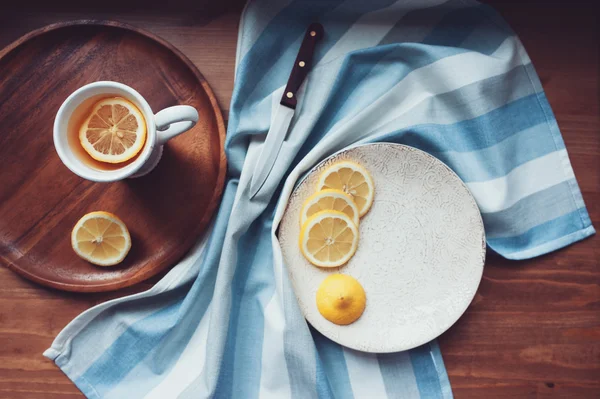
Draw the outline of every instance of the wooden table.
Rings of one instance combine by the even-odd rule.
[[[465,316],[439,339],[455,397],[511,397],[600,398],[600,237],[596,236],[570,247],[534,260],[518,262],[507,261],[495,256],[489,258],[478,294]],[[600,162],[599,41],[598,21],[591,2],[505,1],[493,0],[494,4],[520,35],[536,67],[562,130],[575,172],[594,224],[600,227]],[[0,48],[28,31],[58,21],[87,18],[119,20],[149,30],[174,44],[195,63],[213,88],[226,115],[231,97],[238,21],[243,5],[241,1],[173,0],[167,2],[133,0],[124,5],[116,0],[97,2],[49,2],[24,0],[0,11]],[[31,283],[0,267],[0,398],[19,399],[83,397],[77,389],[42,353],[66,324],[85,309],[109,299],[149,288],[157,279],[111,294],[80,295],[49,290]]]

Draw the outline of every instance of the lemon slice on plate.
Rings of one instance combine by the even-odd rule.
[[[326,189],[317,192],[306,200],[301,211],[301,225],[305,223],[307,219],[316,213],[325,210],[334,210],[342,212],[352,219],[355,224],[359,225],[359,211],[351,196],[343,191],[332,189]]]
[[[341,161],[327,168],[321,175],[319,179],[317,188],[320,190],[327,189],[334,189],[343,191],[352,197],[358,208],[361,217],[367,213],[373,203],[374,195],[374,186],[373,181],[368,171],[360,165],[351,161]]]
[[[311,263],[320,267],[338,267],[349,261],[356,251],[358,245],[359,233],[356,225],[351,218],[341,211],[325,210],[312,215],[303,225],[301,229],[299,243],[300,249],[305,258]]]
[[[118,264],[125,258],[131,247],[131,240],[129,232],[124,223],[115,215],[107,212],[98,211],[86,214],[77,222],[72,231],[71,238],[72,247],[78,256],[94,264],[101,266],[112,266]]]
[[[347,325],[352,323],[358,319],[363,314],[366,304],[366,295],[362,286],[357,280],[350,276],[341,274],[332,274],[325,278],[317,290],[316,297],[317,308],[323,317],[333,323],[340,325]]]
[[[85,151],[93,158],[98,161],[110,163],[119,163],[127,161],[137,155],[143,147],[146,139],[146,125],[143,115],[135,105],[122,97],[103,99],[95,105],[90,115],[79,129],[79,140]]]

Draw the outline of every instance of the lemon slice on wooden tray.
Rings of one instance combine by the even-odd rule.
[[[79,140],[85,151],[93,158],[98,161],[110,163],[119,163],[127,161],[137,155],[143,147],[146,139],[146,125],[143,115],[134,104],[122,97],[103,99],[94,106],[90,115],[79,129]]]
[[[303,225],[301,229],[299,241],[300,250],[306,259],[311,263],[320,267],[338,267],[349,261],[356,251],[358,246],[359,233],[356,225],[351,218],[341,211],[325,210],[312,215]]]
[[[353,220],[353,221],[357,226],[359,223],[359,211],[352,197],[348,194],[340,190],[330,189],[326,189],[317,192],[307,199],[303,205],[301,212],[300,223],[303,224],[313,215],[324,210],[335,210],[344,213]]]
[[[71,238],[72,247],[78,256],[94,264],[101,266],[112,266],[118,264],[125,258],[131,247],[131,240],[129,232],[125,224],[115,215],[108,212],[98,211],[86,214],[77,222],[72,231]]]

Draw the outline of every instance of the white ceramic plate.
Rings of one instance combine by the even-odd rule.
[[[482,276],[486,247],[482,219],[474,199],[465,185],[455,173],[439,160],[415,148],[396,144],[380,143],[355,147],[337,154],[319,164],[301,183],[292,195],[280,226],[279,239],[285,263],[288,269],[301,310],[308,321],[325,336],[347,347],[367,352],[383,353],[407,350],[423,344],[439,336],[458,320],[473,299]],[[300,210],[303,203],[315,190],[319,175],[327,166],[344,159],[355,160],[371,172],[375,186],[375,200],[369,213],[362,218],[359,226],[360,238],[358,250],[352,259],[343,267],[323,270],[305,260],[298,247]],[[324,319],[317,310],[315,299],[316,291],[322,280],[331,273],[343,273],[353,276],[363,285],[367,296],[367,307],[360,319],[348,326],[338,326]]]

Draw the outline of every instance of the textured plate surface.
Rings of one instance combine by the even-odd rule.
[[[381,353],[408,350],[432,340],[448,329],[464,312],[473,298],[482,276],[485,254],[485,237],[481,216],[474,199],[467,188],[455,173],[439,160],[415,148],[395,144],[381,143],[356,147],[337,154],[318,165],[295,190],[291,197],[280,226],[279,239],[285,263],[288,269],[300,307],[307,320],[325,336],[347,347],[363,351]],[[361,219],[359,247],[354,257],[343,268],[321,269],[310,264],[299,251],[298,244],[300,211],[303,203],[315,190],[319,175],[326,167],[344,159],[357,161],[371,172],[375,186],[375,200],[370,212]],[[367,306],[361,318],[350,326],[338,326],[324,319],[317,310],[315,299],[317,287],[327,275],[337,272],[354,276],[363,286],[367,295]]]

